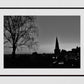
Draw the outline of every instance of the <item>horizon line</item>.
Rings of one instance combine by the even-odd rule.
[[[35,51],[35,52],[23,53],[16,53],[16,55],[19,54],[32,54],[36,52],[38,54],[54,54],[54,52],[41,52]],[[69,50],[64,49],[60,49],[61,51],[64,50],[68,52],[73,50],[72,49],[76,49],[77,47],[81,48],[79,47],[81,46],[77,46],[73,48]],[[7,54],[12,54],[10,53],[4,53],[4,55]]]

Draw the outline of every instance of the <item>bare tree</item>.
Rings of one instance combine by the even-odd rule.
[[[21,46],[24,46],[22,45],[29,47],[27,48],[32,48],[32,45],[37,45],[37,41],[35,41],[36,38],[38,34],[38,29],[35,23],[35,21],[36,17],[32,16],[4,16],[4,44],[6,45],[8,44],[5,44],[9,42],[11,46],[9,46],[13,48],[12,55],[15,56],[16,49]]]

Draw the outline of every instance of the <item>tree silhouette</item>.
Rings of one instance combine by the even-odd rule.
[[[24,46],[22,45],[29,47],[27,48],[32,48],[33,45],[37,45],[37,41],[35,39],[38,34],[38,30],[36,24],[35,23],[35,19],[37,19],[33,16],[4,16],[4,44],[6,45],[8,44],[5,44],[9,42],[11,46],[9,47],[13,48],[12,54],[14,58],[16,50],[16,49],[21,46]]]

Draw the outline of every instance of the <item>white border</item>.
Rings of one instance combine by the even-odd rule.
[[[3,7],[17,7],[15,6],[20,7],[73,7],[71,6],[76,7],[83,7],[84,5],[84,0],[1,0],[0,2],[0,6]]]
[[[83,75],[84,73],[84,55],[83,57],[84,53],[83,51],[84,49],[84,38],[83,40],[84,32],[83,34],[84,28],[84,23],[83,25],[84,19],[84,10],[82,9],[83,10],[79,9],[0,9],[0,41],[1,39],[0,43],[0,47],[1,45],[0,50],[0,75]],[[52,15],[57,16],[64,16],[62,15],[67,16],[79,15],[81,18],[81,33],[80,38],[81,36],[80,40],[81,38],[81,68],[79,69],[56,69],[58,68],[54,69],[28,69],[30,68],[26,69],[4,69],[3,66],[3,59],[4,61],[3,56],[3,49],[4,51],[3,46],[3,16],[6,15],[43,15],[41,16],[45,15],[49,15],[54,16]]]

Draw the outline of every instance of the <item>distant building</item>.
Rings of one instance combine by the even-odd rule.
[[[54,50],[54,54],[52,58],[53,60],[53,65],[55,66],[59,66],[57,65],[63,66],[61,65],[68,67],[80,67],[80,47],[72,48],[72,50],[71,51],[67,51],[63,49],[61,50],[60,51],[58,39],[56,36],[55,48]]]
[[[58,39],[56,36],[56,42],[55,46],[54,53],[56,56],[57,58],[60,54],[60,52]]]

